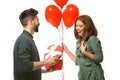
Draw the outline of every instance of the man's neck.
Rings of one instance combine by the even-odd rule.
[[[24,30],[28,32],[32,35],[34,34],[34,32],[31,28],[25,27]]]

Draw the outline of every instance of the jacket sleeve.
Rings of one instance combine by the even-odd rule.
[[[79,57],[81,56],[80,53],[80,47],[79,49],[80,45],[79,41],[76,41],[76,49],[75,53],[76,55],[76,59],[75,64],[78,65],[79,65]]]
[[[91,45],[93,45],[91,47],[93,51],[94,57],[93,61],[97,63],[99,63],[103,61],[103,53],[100,40],[96,37],[95,36],[94,40],[91,41]]]
[[[18,48],[18,52],[17,59],[20,66],[23,71],[31,71],[33,68],[33,62],[30,61],[31,48],[30,50],[31,46],[30,48],[30,42],[24,39],[25,40],[22,40],[19,44]]]

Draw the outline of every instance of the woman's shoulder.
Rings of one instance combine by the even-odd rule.
[[[79,38],[77,41],[76,39],[76,43],[80,43],[80,42]]]
[[[89,40],[99,40],[97,36],[93,35],[92,34],[89,38]]]
[[[80,40],[77,40],[76,43],[76,47],[79,47],[80,45]]]
[[[100,41],[98,37],[97,36],[91,35],[88,40],[88,42],[93,42]]]

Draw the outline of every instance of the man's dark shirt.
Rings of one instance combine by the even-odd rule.
[[[32,70],[34,66],[33,63],[35,61],[40,61],[38,51],[33,39],[33,36],[28,32],[24,30],[23,31],[19,37],[17,39],[14,46],[14,80],[41,80],[41,69],[36,70],[34,71]]]

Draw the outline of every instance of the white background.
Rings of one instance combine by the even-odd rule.
[[[54,44],[60,44],[60,40],[58,36],[58,30],[47,22],[45,18],[45,8],[49,5],[53,4],[57,6],[58,7],[54,1],[55,0],[0,0],[0,76],[1,80],[13,80],[13,49],[14,43],[19,34],[21,33],[23,29],[22,26],[19,21],[19,14],[24,10],[32,7],[33,8],[37,9],[39,12],[38,17],[39,15],[39,20],[41,25],[39,27],[39,32],[34,34],[34,39],[38,48],[40,55],[41,61],[43,58],[44,52],[43,52],[49,45]],[[65,8],[69,4],[75,4],[79,9],[80,15],[85,14],[87,14],[91,16],[98,30],[98,36],[102,42],[102,46],[104,54],[104,59],[102,63],[103,68],[105,73],[105,76],[106,80],[120,80],[119,74],[120,70],[120,52],[119,47],[120,43],[120,39],[118,35],[120,34],[120,21],[119,0],[68,0],[67,4],[63,7]],[[65,53],[64,56],[64,80],[77,80],[78,78],[77,74],[79,69]],[[73,26],[69,29],[65,29],[64,32],[64,43],[68,46],[70,50],[74,53],[75,49],[75,43],[76,41],[74,37],[73,30]],[[61,80],[62,71],[58,71],[50,73],[44,74],[42,75],[43,80]]]

